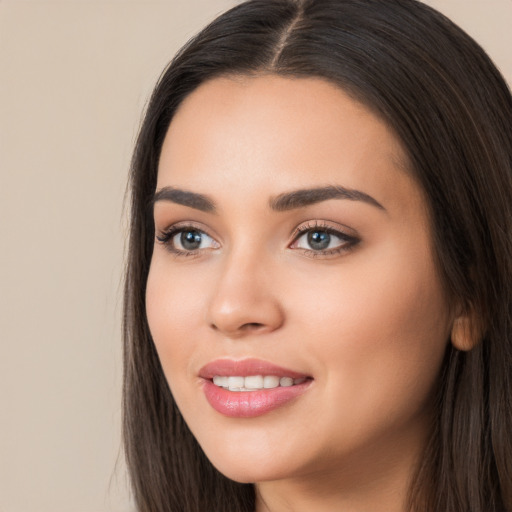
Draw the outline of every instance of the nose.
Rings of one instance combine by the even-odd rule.
[[[211,328],[230,338],[240,338],[250,334],[261,334],[270,333],[280,328],[284,322],[284,313],[281,303],[277,296],[277,284],[273,280],[269,265],[254,255],[246,255],[233,255],[225,261],[216,286],[209,303],[207,314],[207,320]]]

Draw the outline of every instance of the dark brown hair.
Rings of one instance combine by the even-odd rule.
[[[236,7],[219,17],[184,47],[162,75],[149,102],[133,156],[131,176],[131,228],[125,290],[124,335],[124,444],[136,504],[141,512],[237,512],[254,510],[254,486],[230,481],[214,469],[187,428],[169,390],[146,322],[145,290],[154,237],[151,200],[155,190],[159,156],[164,136],[178,106],[199,84],[221,75],[270,73],[294,77],[321,77],[339,86],[384,118],[401,140],[410,158],[411,171],[424,191],[429,206],[438,268],[449,293],[477,315],[483,339],[469,352],[457,351],[449,343],[440,379],[432,437],[410,488],[409,509],[419,512],[512,512],[512,99],[507,85],[485,53],[471,38],[442,15],[415,0],[251,0]]]

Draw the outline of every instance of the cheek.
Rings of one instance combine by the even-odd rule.
[[[446,298],[431,257],[426,250],[406,251],[398,244],[390,244],[370,255],[365,253],[353,258],[337,268],[326,268],[321,271],[304,273],[296,276],[295,283],[289,294],[293,303],[292,310],[300,311],[304,326],[311,323],[317,329],[321,329],[324,336],[330,333],[339,338],[339,342],[359,340],[358,349],[369,343],[374,349],[383,343],[406,343],[411,349],[416,345],[415,340],[445,338],[449,321],[449,310]],[[422,248],[426,244],[417,244]]]
[[[202,294],[198,288],[201,280],[184,279],[184,273],[174,272],[172,267],[155,258],[151,265],[146,288],[146,309],[149,328],[165,373],[170,385],[171,383],[168,378],[188,370],[190,355],[195,350],[194,341],[200,328],[200,313]],[[179,368],[181,372],[174,372],[175,368]]]
[[[437,378],[444,354],[449,334],[450,321],[448,305],[431,259],[425,254],[410,254],[404,251],[389,248],[380,252],[375,259],[365,259],[365,264],[346,265],[340,272],[318,277],[316,292],[309,294],[307,303],[303,309],[298,330],[310,345],[312,356],[317,358],[324,381],[333,403],[346,402],[353,414],[369,415],[390,415],[393,410],[399,414],[408,414],[420,409],[429,397]],[[301,301],[296,299],[297,311]]]

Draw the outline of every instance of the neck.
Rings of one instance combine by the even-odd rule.
[[[411,481],[419,462],[425,442],[419,444],[417,439],[408,441],[402,437],[385,450],[370,446],[346,458],[342,466],[321,471],[307,471],[292,478],[258,483],[256,487],[256,512],[331,512],[335,510],[346,512],[365,512],[377,510],[381,512],[407,512],[408,494]]]

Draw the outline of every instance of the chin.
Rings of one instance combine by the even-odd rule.
[[[239,452],[235,454],[216,454],[210,457],[207,452],[206,455],[210,461],[218,471],[228,478],[239,483],[255,483],[267,481],[279,480],[290,476],[290,464],[285,465],[281,462],[285,459],[276,453],[271,453],[266,456],[256,458]]]
[[[252,484],[268,481],[280,480],[290,476],[285,472],[277,472],[269,471],[269,468],[265,467],[253,467],[248,468],[246,462],[246,467],[235,466],[228,463],[226,464],[224,460],[222,463],[218,465],[214,464],[217,470],[229,479],[239,483],[254,483]]]

